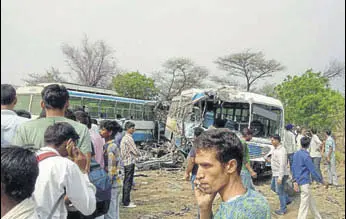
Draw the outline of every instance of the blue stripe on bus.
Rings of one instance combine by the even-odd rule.
[[[97,94],[87,93],[75,91],[70,91],[70,90],[68,91],[71,96],[78,97],[85,97],[89,98],[106,100],[117,101],[121,102],[132,103],[143,104],[153,102],[153,101],[138,100],[129,98],[119,97],[103,95]]]

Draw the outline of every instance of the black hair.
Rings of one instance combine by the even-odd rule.
[[[252,130],[248,128],[244,128],[242,131],[242,136],[244,137],[249,135],[253,135],[253,131]]]
[[[271,138],[272,138],[279,141],[280,142],[281,142],[281,138],[280,135],[276,134],[272,135]]]
[[[1,149],[1,177],[2,191],[4,188],[4,193],[11,199],[19,203],[27,198],[31,197],[32,193],[34,192],[36,180],[39,173],[38,163],[34,152],[31,150],[16,146],[9,145],[11,146],[3,147]]]
[[[65,86],[57,84],[52,84],[45,87],[44,88],[41,93],[42,99],[47,109],[62,109],[64,108],[66,103],[69,99],[69,95],[67,90]]]
[[[98,121],[95,119],[90,119],[91,123],[94,124],[98,125]]]
[[[331,136],[331,130],[326,130],[325,133],[329,136]]]
[[[129,130],[131,128],[135,127],[135,124],[132,122],[128,121],[125,125],[125,130]]]
[[[46,145],[52,145],[58,147],[65,141],[71,139],[76,142],[79,138],[79,136],[73,126],[66,122],[57,122],[47,128],[44,134],[44,141]]]
[[[204,129],[200,127],[196,127],[195,129],[194,127],[194,136],[198,137],[199,136],[204,132]]]
[[[72,120],[76,121],[76,117],[72,110],[68,108],[67,108],[64,113],[64,117]]]
[[[314,128],[311,129],[312,134],[317,134],[317,130]]]
[[[302,147],[304,148],[308,148],[310,144],[311,140],[309,137],[302,137],[301,139],[301,143],[300,141]]]
[[[26,118],[31,119],[31,113],[25,110],[21,109],[17,110],[15,110],[15,111],[18,116]]]
[[[76,120],[77,121],[78,121],[83,124],[85,124],[88,128],[89,130],[91,127],[91,123],[89,114],[83,111],[78,111],[74,112],[74,113]]]
[[[218,118],[214,120],[214,127],[217,128],[221,128],[225,127],[227,120],[222,119]]]
[[[100,128],[102,129],[104,128],[109,131],[112,131],[112,135],[110,135],[114,138],[117,133],[122,131],[122,129],[118,122],[117,122],[114,120],[103,120],[101,124],[100,123]]]
[[[237,162],[237,172],[239,176],[241,171],[242,166],[243,156],[243,146],[240,140],[235,133],[231,132],[229,129],[223,128],[218,129],[213,129],[205,131],[198,137],[196,139],[194,143],[197,149],[216,149],[216,156],[217,160],[224,164],[228,162],[234,158]]]
[[[9,105],[13,103],[16,97],[16,92],[15,88],[11,85],[7,84],[1,84],[1,105]]]

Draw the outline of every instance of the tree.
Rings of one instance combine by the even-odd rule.
[[[228,72],[229,75],[240,77],[245,77],[246,81],[246,90],[250,91],[251,86],[259,79],[267,78],[272,76],[274,72],[278,72],[284,70],[284,66],[281,65],[278,61],[274,60],[266,60],[262,52],[258,52],[254,53],[249,50],[241,53],[237,53],[231,54],[227,56],[217,58],[215,62],[218,66],[221,69]]]
[[[275,91],[276,84],[272,83],[267,83],[265,84],[261,87],[258,89],[253,90],[253,92],[275,98],[277,95]]]
[[[320,129],[335,128],[340,122],[344,122],[344,114],[342,115],[344,111],[345,101],[344,97],[338,92],[327,88],[328,80],[325,76],[324,78],[321,73],[315,73],[311,70],[307,70],[302,76],[288,76],[282,84],[278,85],[275,89],[279,99],[283,102],[285,110],[285,119],[286,123],[290,123],[302,125],[306,127],[312,127]]]
[[[83,40],[80,48],[75,47],[67,44],[62,44],[62,51],[66,58],[66,63],[70,68],[72,72],[76,74],[78,80],[82,85],[91,86],[107,87],[110,80],[115,73],[116,67],[115,60],[113,56],[114,50],[103,41],[101,40],[90,44],[86,35]]]
[[[345,63],[339,61],[335,59],[331,61],[330,62],[326,70],[324,71],[323,76],[324,76],[330,79],[333,78],[335,78],[345,76]]]
[[[127,73],[119,74],[114,77],[113,76],[112,84],[115,91],[120,95],[126,97],[140,99],[149,100],[154,99],[158,96],[158,91],[154,84],[154,80],[151,78],[141,74],[138,72],[131,72]]]
[[[175,96],[179,95],[183,90],[193,88],[200,88],[203,84],[204,79],[209,75],[208,71],[205,67],[199,66],[195,64],[190,59],[184,58],[173,58],[168,60],[163,64],[163,68],[161,71],[154,73],[155,82],[157,83],[157,87],[159,88],[162,99],[170,101]]]
[[[65,81],[61,75],[60,71],[59,70],[54,68],[55,67],[50,67],[52,68],[48,70],[47,69],[45,74],[42,74],[30,73],[26,79],[23,79],[24,82],[28,85],[36,85],[40,83],[60,82],[64,82]]]

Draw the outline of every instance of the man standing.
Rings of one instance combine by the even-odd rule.
[[[90,135],[88,129],[85,125],[75,121],[68,119],[64,117],[65,112],[69,105],[69,95],[67,90],[64,86],[56,84],[46,86],[41,93],[42,98],[41,103],[41,108],[46,110],[46,118],[43,118],[26,122],[19,126],[14,137],[13,144],[18,145],[33,145],[38,149],[45,146],[44,139],[44,133],[48,126],[52,125],[58,122],[67,122],[72,125],[77,132],[80,137],[79,141],[77,145],[82,153],[87,156],[87,162],[85,167],[83,171],[89,172],[91,155],[92,150],[91,147],[91,142]]]
[[[244,150],[243,151],[243,163],[241,173],[242,182],[245,188],[255,190],[255,188],[253,184],[252,177],[257,177],[257,173],[254,171],[250,165],[249,151],[247,142],[251,141],[253,133],[250,129],[246,128],[245,127],[242,131],[242,138],[240,139],[243,145]]]
[[[140,156],[140,153],[138,149],[137,149],[134,141],[132,135],[135,131],[135,124],[129,121],[125,125],[126,135],[122,138],[120,147],[121,151],[121,158],[123,162],[124,166],[124,170],[125,174],[123,184],[123,191],[122,202],[125,208],[126,207],[136,207],[136,205],[130,201],[130,195],[133,183],[134,174],[135,168],[135,159]]]
[[[292,172],[292,168],[291,168],[293,161],[293,156],[296,151],[297,151],[295,134],[293,133],[292,128],[293,130],[293,125],[291,124],[289,124],[285,126],[284,135],[284,146],[286,150],[291,172]]]
[[[194,189],[194,180],[195,180],[198,168],[199,167],[195,164],[196,148],[193,146],[190,151],[188,157],[188,163],[186,168],[185,175],[184,177],[186,181],[189,181],[190,179],[192,186],[193,191]],[[196,139],[204,130],[203,128],[197,127],[194,130],[194,139]],[[191,177],[190,175],[191,173]]]
[[[271,162],[272,174],[271,190],[278,194],[280,203],[280,209],[276,210],[275,211],[276,214],[280,215],[284,215],[287,211],[287,205],[291,203],[287,194],[284,189],[284,185],[285,185],[288,178],[287,159],[287,154],[286,150],[281,144],[281,138],[279,135],[275,135],[271,137],[272,146],[273,145],[274,146],[274,150],[273,150],[271,159],[267,159],[266,158],[267,162]]]
[[[316,170],[307,150],[310,144],[310,139],[307,137],[302,137],[301,142],[302,148],[297,152],[295,153],[293,161],[292,170],[293,179],[294,185],[294,189],[297,193],[299,190],[299,185],[301,190],[301,201],[298,216],[299,219],[303,219],[307,218],[308,211],[309,207],[314,217],[314,218],[321,219],[321,216],[318,211],[316,207],[315,202],[311,194],[309,189],[311,181],[310,178],[310,174],[313,175],[318,182],[323,183],[322,176]]]
[[[12,141],[18,126],[24,122],[29,121],[29,119],[22,117],[18,116],[14,110],[14,108],[17,102],[16,91],[13,86],[12,86],[8,84],[1,84],[1,143],[2,141],[1,146],[8,144]]]
[[[266,219],[271,217],[270,209],[267,200],[260,194],[253,190],[244,188],[242,184],[240,175],[243,156],[243,147],[238,137],[232,131],[224,129],[214,129],[203,132],[195,141],[196,151],[196,156],[195,161],[198,166],[198,170],[195,182],[195,194],[200,211],[200,219],[222,219],[241,218],[243,219],[262,218]],[[213,218],[212,205],[217,193],[221,196],[222,202]]]
[[[39,173],[38,164],[36,158],[35,153],[27,149],[15,146],[10,146],[8,147],[1,148],[1,219],[36,219],[35,210],[36,206],[31,197],[34,190],[37,177]]]
[[[338,179],[337,177],[336,166],[335,151],[336,147],[335,142],[331,135],[331,131],[329,130],[328,130],[325,132],[326,136],[325,151],[325,155],[327,164],[327,168],[329,180],[329,184],[331,185],[338,186]]]
[[[96,191],[94,185],[90,183],[87,173],[82,174],[81,169],[84,170],[84,165],[75,163],[72,160],[80,153],[76,147],[76,142],[80,139],[74,128],[69,123],[63,122],[59,122],[48,127],[44,134],[44,140],[46,147],[42,147],[38,152],[39,168],[39,174],[33,195],[35,201],[37,205],[36,211],[39,218],[47,218],[51,213],[55,219],[67,217],[67,211],[65,205],[64,196],[66,195],[73,206],[84,215],[90,215],[96,210],[96,199],[95,195]],[[57,209],[53,209],[55,205]]]
[[[308,150],[312,159],[312,161],[318,174],[322,176],[320,168],[321,157],[322,143],[318,136],[317,137],[317,133],[316,129],[311,129],[312,135],[311,141]],[[317,178],[313,175],[312,176],[312,180],[318,182]]]

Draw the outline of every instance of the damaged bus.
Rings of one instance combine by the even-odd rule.
[[[271,145],[270,138],[273,134],[282,134],[284,126],[284,110],[283,105],[279,100],[255,93],[239,91],[231,87],[224,87],[212,90],[191,89],[183,91],[180,95],[173,98],[170,108],[166,123],[165,137],[173,143],[186,157],[192,145],[193,131],[194,127],[200,127],[207,129],[215,123],[213,122],[220,119],[224,127],[236,132],[240,138],[242,128],[250,128],[254,131],[253,138],[248,145],[251,165],[258,175],[264,175],[271,174],[270,164],[265,162],[264,157],[271,153],[273,146]]]

